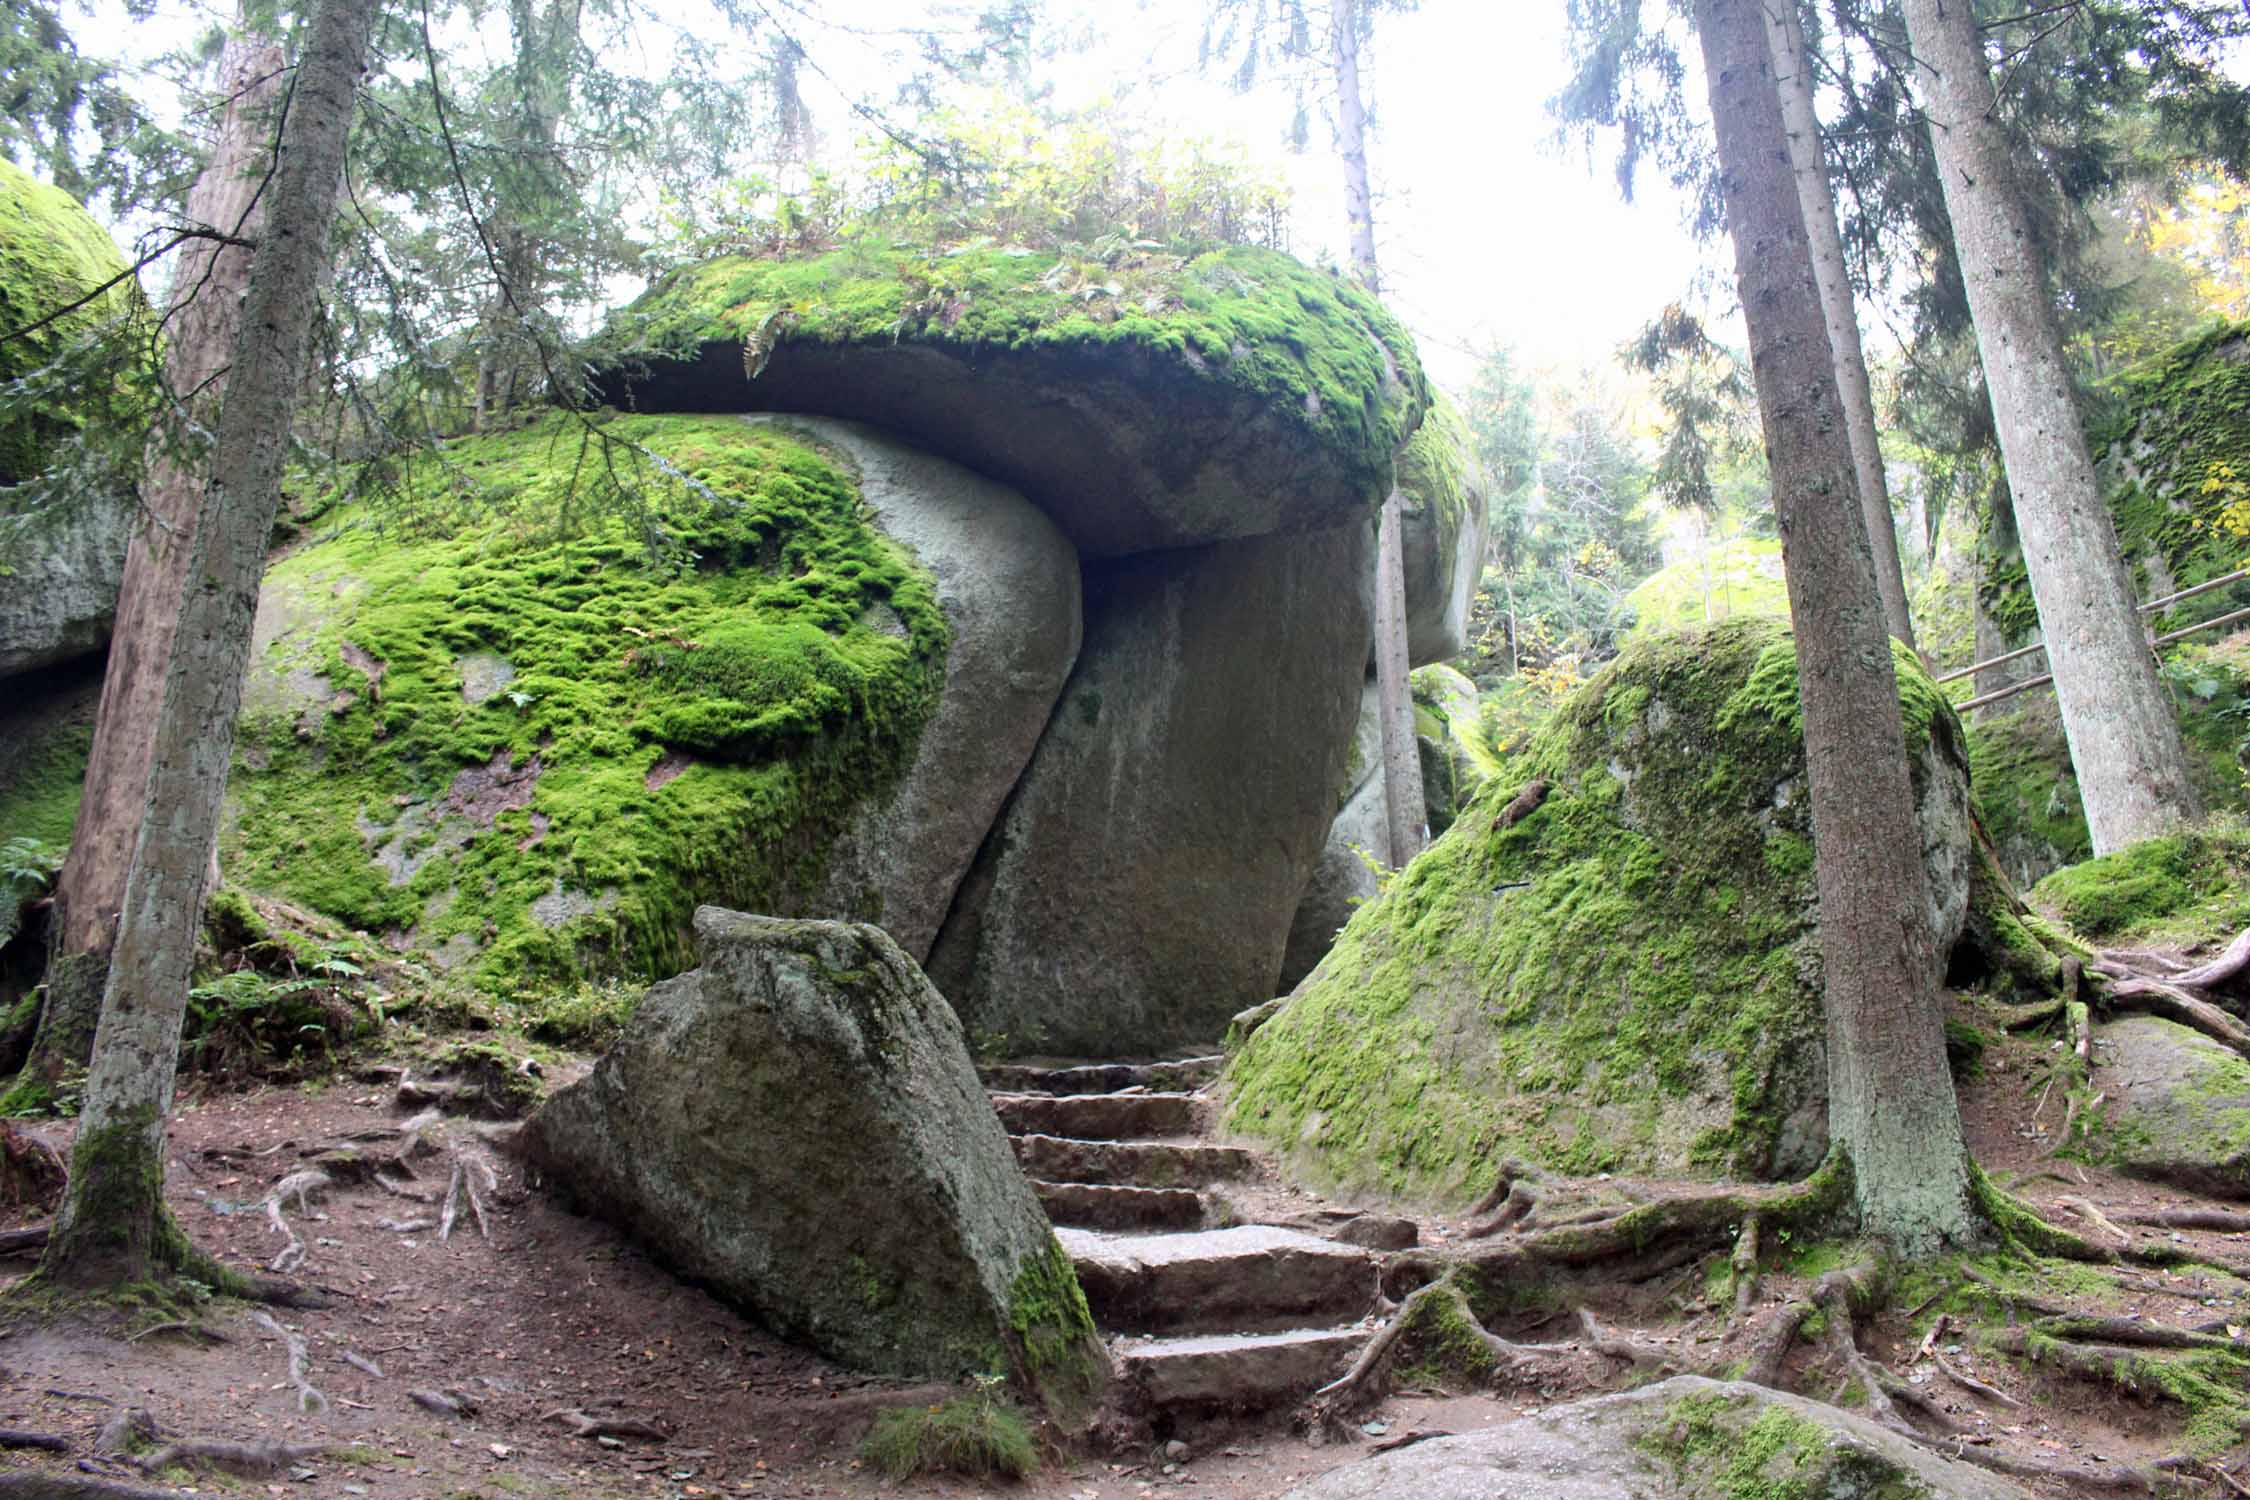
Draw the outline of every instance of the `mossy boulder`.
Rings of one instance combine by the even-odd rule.
[[[1227,1125],[1270,1144],[1314,1180],[1428,1200],[1462,1202],[1487,1189],[1495,1163],[1513,1154],[1561,1169],[1783,1176],[1809,1171],[1825,1151],[1825,1048],[1810,831],[1792,641],[1781,621],[1752,618],[1636,642],[1568,701],[1442,837],[1353,918],[1325,961],[1229,1065]],[[1927,677],[1899,651],[1900,692],[1941,953],[1964,928],[1970,868],[1966,762],[1958,719]],[[1535,779],[1550,789],[1527,811],[1510,804]]]
[[[2145,600],[2230,573],[2240,566],[2250,529],[2250,323],[2224,324],[2114,375],[2106,382],[2104,412],[2089,435],[2100,469],[2119,543]],[[2021,555],[1994,554],[1982,578],[1981,593],[1988,612],[2012,642],[2029,639],[2039,624]],[[2237,584],[2185,603],[2159,617],[2159,628],[2174,628],[2250,603],[2250,586]]]
[[[2125,1016],[2104,1024],[2099,1031],[2095,1085],[2108,1105],[2088,1137],[2089,1148],[2127,1174],[2222,1198],[2250,1199],[2250,1064],[2232,1050],[2178,1024],[2150,1016]]]
[[[562,985],[593,968],[657,975],[678,969],[690,912],[705,897],[784,911],[816,899],[830,848],[863,804],[905,774],[938,701],[947,659],[947,624],[930,575],[870,520],[848,462],[793,435],[733,418],[625,418],[612,434],[654,456],[588,445],[575,422],[558,415],[517,432],[457,441],[402,476],[392,496],[355,498],[309,523],[306,539],[269,569],[261,600],[222,851],[231,880],[279,895],[464,971],[490,990]],[[591,475],[624,474],[628,492],[604,498]]]
[[[705,908],[694,918],[702,966],[653,988],[636,1008],[619,1043],[585,1080],[559,1092],[524,1127],[526,1153],[566,1196],[627,1229],[665,1261],[776,1329],[858,1369],[926,1378],[1003,1371],[1065,1423],[1088,1416],[1107,1383],[1110,1365],[1073,1272],[1022,1172],[974,1071],[955,1013],[882,930],[858,924],[770,919]]]
[[[2025,887],[2091,855],[2091,844],[2077,782],[2055,701],[2050,693],[2036,690],[1976,715],[1970,727],[1972,779],[1983,824],[2011,878]],[[2185,642],[2170,648],[2162,672],[2175,704],[2191,777],[2207,809],[2237,815],[2250,809],[2250,743],[2243,730],[2250,717],[2250,635],[2236,634],[2205,642]]]
[[[2226,816],[2194,829],[2148,841],[2053,872],[2032,889],[2030,901],[2080,936],[2107,944],[2154,943],[2191,947],[2200,943],[2224,943],[2250,924],[2250,824],[2238,816]]]
[[[37,520],[0,562],[0,678],[98,650],[107,641],[133,509],[130,496],[85,496],[66,513]],[[76,200],[0,158],[0,331],[29,327],[127,270],[115,243]],[[127,277],[110,292],[30,333],[0,343],[0,382],[13,381],[49,365],[72,346],[118,318],[131,316],[141,308],[137,284]],[[81,416],[67,401],[48,401],[0,429],[0,488],[20,483],[41,471],[58,436],[80,424]]]
[[[1768,538],[1740,537],[1704,547],[1665,566],[1636,586],[1625,599],[1634,619],[1629,635],[1633,637],[1709,625],[1738,615],[1787,617],[1788,605],[1780,541]]]
[[[1374,300],[1346,281],[1270,251],[1235,246],[1195,253],[1137,250],[1101,261],[979,243],[942,251],[901,249],[881,235],[821,255],[789,260],[729,257],[673,272],[617,319],[612,339],[624,351],[601,378],[613,400],[643,411],[797,411],[864,420],[1017,487],[1049,513],[1086,558],[1330,526],[1366,514],[1391,488],[1396,450],[1416,431],[1430,396],[1409,336]]]
[[[1466,426],[1450,399],[1435,393],[1424,418],[1398,456],[1397,483],[1400,494],[1410,665],[1419,666],[1448,661],[1466,650],[1469,611],[1482,570],[1487,538],[1486,485]]]
[[[1417,669],[1410,678],[1424,786],[1426,823],[1433,837],[1444,834],[1490,778],[1499,772],[1502,763],[1485,733],[1478,689],[1468,677],[1448,666],[1435,664]]]
[[[1292,919],[1336,812],[1362,693],[1374,528],[1363,519],[1321,532],[1281,534],[1086,564],[1086,626],[1078,664],[1015,794],[960,890],[928,968],[982,1048],[1120,1056],[1215,1042],[1235,1011],[1273,996]]]
[[[2030,1492],[1984,1469],[1943,1456],[1856,1413],[1764,1386],[1685,1375],[1627,1392],[1570,1402],[1462,1435],[1441,1437],[1340,1467],[1286,1493],[1282,1500],[1483,1500],[1496,1495],[1537,1495],[1543,1500],[1984,1500],[2030,1500]]]

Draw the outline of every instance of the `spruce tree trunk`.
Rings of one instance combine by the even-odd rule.
[[[1829,1057],[1829,1120],[1832,1142],[1850,1161],[1863,1230],[1908,1256],[1977,1239],[1967,1152],[1943,1045],[1939,982],[1892,659],[1802,211],[1790,174],[1787,142],[1758,0],[1697,0],[1695,11],[1716,128],[1724,198],[1780,527],[1795,640],[1813,824]]]
[[[272,182],[268,226],[253,255],[228,384],[202,493],[197,532],[152,744],[145,808],[126,885],[65,1202],[57,1217],[39,1274],[65,1286],[111,1287],[176,1270],[189,1252],[162,1202],[164,1127],[170,1108],[197,928],[216,834],[268,536],[273,520],[341,183],[345,146],[375,12],[373,0],[320,0],[293,80]]]
[[[1425,844],[1425,798],[1410,686],[1403,582],[1400,497],[1394,489],[1382,509],[1379,526],[1375,632],[1376,668],[1389,846],[1387,864],[1402,869]]]
[[[67,1069],[84,1067],[90,1058],[117,920],[148,781],[151,741],[197,520],[200,479],[158,444],[151,444],[138,521],[129,543],[82,797],[57,892],[45,1006],[20,1087],[50,1088]],[[270,152],[274,105],[280,99],[284,58],[279,46],[252,36],[228,41],[218,71],[225,108],[210,159],[188,193],[187,222],[253,240],[263,231],[264,207],[257,194]],[[249,250],[197,239],[179,254],[166,316],[165,380],[183,402],[193,426],[207,434],[216,424],[248,276]]]
[[[1796,0],[1767,0],[1764,13],[1793,172],[1835,363],[1835,372],[1888,633],[1912,648],[1916,646],[1879,440],[1869,377],[1815,108],[1806,46]]]
[[[2097,855],[2107,853],[2201,818],[2176,720],[2137,619],[2132,585],[2092,466],[2038,249],[2031,236],[1979,32],[1966,0],[1905,0],[1904,9],[1932,140],[2059,706]]]
[[[1390,844],[1386,863],[1401,868],[1425,847],[1425,796],[1415,733],[1406,622],[1402,500],[1395,487],[1384,502],[1378,535],[1375,656],[1384,763],[1384,784]],[[1359,74],[1359,8],[1357,0],[1337,0],[1331,16],[1332,61],[1338,108],[1337,141],[1344,170],[1346,207],[1354,272],[1370,294],[1380,294],[1380,277],[1374,235],[1365,112]]]

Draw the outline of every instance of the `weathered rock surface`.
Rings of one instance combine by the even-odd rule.
[[[864,802],[828,854],[820,888],[801,904],[806,914],[875,922],[918,962],[926,959],[957,887],[1026,763],[1076,659],[1082,621],[1077,554],[1047,517],[1012,490],[855,423],[796,417],[783,425],[849,458],[862,499],[880,532],[906,548],[935,581],[950,637],[942,690],[904,776]]]
[[[1441,663],[1415,670],[1411,678],[1419,751],[1423,770],[1426,820],[1434,838],[1444,833],[1500,766],[1486,737],[1480,714],[1480,695],[1474,683],[1462,673]]]
[[[604,377],[617,403],[655,411],[796,411],[863,420],[1019,488],[1051,515],[1087,559],[1295,530],[1321,530],[1367,514],[1391,485],[1394,453],[1420,422],[1428,391],[1409,338],[1387,312],[1353,286],[1275,252],[1233,246],[1189,257],[1151,251],[1091,269],[1048,253],[969,247],[918,268],[885,247],[877,254],[855,246],[794,263],[730,258],[678,271],[619,318],[620,333],[646,352]]]
[[[1811,1170],[1826,1150],[1825,1035],[1793,643],[1778,621],[1750,619],[1635,644],[1569,701],[1437,842],[1354,916],[1326,960],[1229,1063],[1227,1126],[1268,1142],[1316,1180],[1431,1199],[1469,1199],[1489,1185],[1491,1162],[1512,1154],[1566,1171],[1723,1172],[1787,1177]],[[1964,928],[1968,896],[1967,778],[1959,722],[1925,674],[1902,662],[1901,691],[1941,953]]]
[[[2110,1100],[2100,1131],[2102,1147],[2121,1171],[2216,1197],[2250,1199],[2250,1065],[2229,1048],[2173,1022],[2150,1016],[2123,1016],[2104,1024],[2097,1033],[2097,1089]]]
[[[1909,1496],[1932,1500],[2029,1500],[2029,1491],[1984,1470],[1940,1456],[1853,1413],[1760,1386],[1685,1376],[1624,1393],[1563,1404],[1471,1434],[1433,1439],[1336,1469],[1288,1492],[1282,1500],[1487,1500],[1500,1495],[1538,1496],[1542,1500],[1701,1500],[1720,1495],[1783,1495],[1813,1497]]]
[[[71,196],[0,159],[0,326],[11,334],[0,346],[0,383],[40,370],[107,321],[140,309],[139,290],[130,277],[86,306],[57,319],[56,312],[127,269],[110,235]],[[0,561],[0,678],[99,651],[108,639],[134,508],[132,496],[72,496],[69,507],[37,516]],[[24,483],[46,467],[56,442],[84,419],[70,400],[44,400],[0,427],[0,488]]]
[[[1486,487],[1466,429],[1450,401],[1438,395],[1399,458],[1397,477],[1402,500],[1402,528],[1410,665],[1419,666],[1450,660],[1466,649],[1469,610],[1482,570],[1488,530]]]
[[[88,496],[72,514],[32,532],[0,576],[0,679],[104,650],[114,618],[127,545],[137,505],[132,497]]]
[[[1327,952],[1354,910],[1377,893],[1377,874],[1370,860],[1382,861],[1388,848],[1387,802],[1381,777],[1381,728],[1376,684],[1371,680],[1364,683],[1336,813],[1293,917],[1276,986],[1283,994],[1295,988]]]
[[[634,1234],[679,1272],[703,1281],[774,1328],[856,1368],[943,1378],[986,1368],[1003,1349],[1016,1375],[1059,1415],[1084,1413],[1109,1369],[1076,1282],[980,1088],[952,1011],[886,934],[868,925],[769,919],[703,908],[695,916],[703,966],[651,989],[618,1045],[585,1080],[559,1093],[526,1124],[526,1151],[560,1190]]]
[[[1312,534],[1284,535],[1119,560],[1087,569],[1087,625],[1078,665],[1014,797],[963,886],[930,960],[930,973],[972,1034],[1005,1039],[1007,1051],[1123,1056],[1216,1039],[1235,1010],[1273,994],[1292,918],[1332,821],[1359,698],[1370,611],[1364,591],[1373,531],[1362,522]]]

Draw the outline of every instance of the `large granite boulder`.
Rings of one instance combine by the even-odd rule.
[[[222,849],[230,877],[374,933],[497,991],[558,985],[593,969],[665,973],[683,966],[688,919],[701,901],[822,915],[828,853],[908,777],[938,774],[917,759],[950,680],[990,681],[949,671],[951,622],[938,579],[869,511],[861,476],[873,474],[887,512],[901,513],[909,474],[935,483],[945,513],[982,506],[995,538],[1039,539],[1033,559],[991,563],[1003,577],[1068,561],[1005,491],[858,434],[848,448],[734,417],[621,418],[611,453],[587,452],[572,420],[553,417],[516,432],[456,441],[392,495],[297,519],[304,539],[269,569],[260,604]],[[905,822],[895,861],[850,854],[851,910],[919,910],[969,857],[982,833],[937,815]],[[1007,715],[942,795],[994,807],[1044,709],[1030,679],[972,710]],[[1051,684],[1068,652],[1070,617],[1056,614],[1042,644],[997,643],[1002,672],[1034,660]],[[428,503],[459,479],[475,497],[459,509]],[[1068,569],[1026,596],[1067,603]],[[632,488],[606,496],[593,487],[612,463]],[[668,536],[671,550],[650,556],[649,533]]]
[[[1880,1496],[1919,1500],[2031,1500],[2029,1491],[1984,1469],[1942,1456],[1855,1413],[1762,1386],[1682,1376],[1627,1392],[1561,1404],[1466,1434],[1437,1438],[1335,1469],[1286,1493],[1282,1500],[1490,1500],[1497,1496],[1536,1496],[1543,1500],[1705,1500],[1717,1496],[1826,1497],[1830,1500]]]
[[[849,461],[862,501],[880,532],[907,551],[933,578],[950,639],[943,686],[903,776],[862,801],[827,855],[819,889],[794,905],[807,914],[844,917],[880,924],[917,963],[926,959],[958,885],[1031,755],[1076,659],[1081,631],[1081,592],[1077,555],[1050,520],[1014,491],[857,424],[795,417],[787,425]]]
[[[1410,665],[1419,666],[1451,660],[1466,650],[1469,611],[1483,569],[1488,523],[1486,485],[1466,427],[1449,399],[1435,395],[1423,420],[1398,456],[1397,480],[1402,502],[1402,538]]]
[[[1826,1151],[1826,1062],[1812,854],[1792,639],[1779,621],[1751,619],[1637,643],[1572,697],[1436,843],[1355,914],[1323,963],[1229,1065],[1229,1127],[1268,1142],[1314,1179],[1436,1201],[1465,1201],[1489,1187],[1493,1163],[1512,1154],[1562,1170],[1790,1176],[1810,1170]],[[1958,718],[1908,654],[1899,653],[1900,687],[1941,954],[1965,927],[1971,849],[1965,755]]]
[[[0,329],[35,329],[0,343],[0,382],[15,380],[47,365],[104,323],[140,310],[139,290],[130,277],[84,307],[49,323],[48,316],[127,270],[114,241],[74,199],[0,157]],[[21,530],[0,501],[0,521],[15,533],[0,566],[0,678],[101,650],[112,620],[134,506],[130,496],[84,495],[28,521]],[[0,487],[21,484],[44,468],[53,443],[82,419],[67,403],[47,402],[0,428]]]
[[[2103,1024],[2097,1035],[2096,1087],[2109,1101],[2095,1132],[2096,1147],[2124,1173],[2212,1196],[2250,1200],[2250,1064],[2234,1051],[2175,1022],[2148,1016],[2124,1016]]]
[[[1288,534],[1117,560],[1086,569],[1086,630],[1077,668],[1015,796],[970,873],[930,960],[930,972],[974,1036],[1004,1050],[1124,1055],[1216,1040],[1234,1011],[1273,996],[1293,915],[1335,814],[1359,702],[1371,607],[1365,590],[1373,528],[1363,521],[1311,534]]]
[[[1072,1422],[1089,1414],[1108,1378],[1108,1362],[1070,1265],[1022,1174],[972,1067],[955,1014],[887,935],[867,925],[762,918],[702,907],[694,918],[702,966],[656,986],[640,1003],[617,1046],[586,1079],[559,1092],[525,1124],[526,1155],[568,1197],[626,1229],[667,1263],[775,1329],[857,1369],[941,1379],[1002,1366],[1057,1418]]]
[[[612,401],[646,411],[796,411],[863,420],[1014,486],[1044,508],[1087,559],[1293,530],[1322,530],[1365,515],[1391,487],[1394,454],[1420,423],[1429,392],[1410,339],[1380,304],[1347,281],[1271,251],[1232,246],[1190,255],[1143,249],[1101,262],[985,244],[916,257],[874,232],[864,241],[806,260],[729,257],[674,272],[618,318],[612,338],[631,354],[613,359],[601,379]]]
[[[1326,954],[1355,909],[1374,897],[1379,888],[1378,871],[1389,845],[1386,792],[1382,780],[1380,705],[1376,684],[1365,683],[1339,795],[1339,806],[1291,923],[1276,990],[1291,992]]]

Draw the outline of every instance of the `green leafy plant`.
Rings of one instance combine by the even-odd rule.
[[[0,883],[43,886],[59,872],[67,853],[67,846],[52,844],[35,838],[18,836],[0,842]]]

